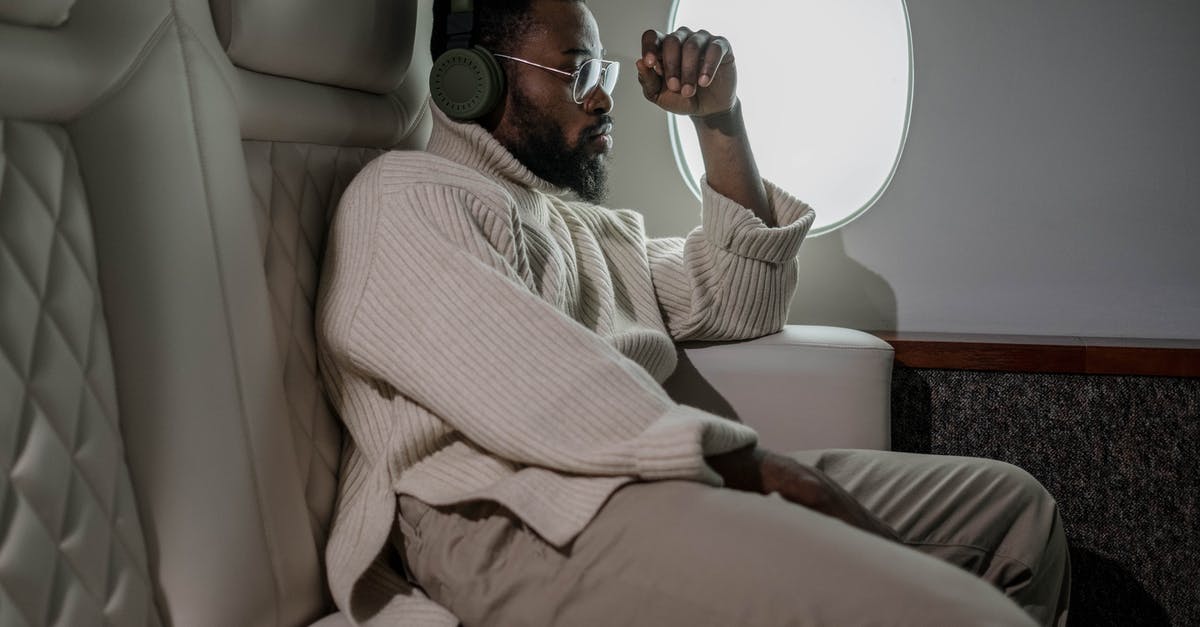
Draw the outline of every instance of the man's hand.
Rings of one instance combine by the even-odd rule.
[[[850,525],[891,540],[899,540],[894,530],[859,503],[848,493],[820,470],[801,463],[787,456],[755,448],[741,450],[709,458],[708,463],[724,478],[729,488],[768,494],[777,492],[786,500],[838,519]]]
[[[642,54],[636,63],[639,82],[642,86],[645,98],[668,112],[695,117],[701,117],[730,111],[736,102],[737,72],[733,53],[728,40],[704,30],[694,32],[687,28],[681,28],[667,36],[655,30],[646,30],[642,38]]]
[[[868,532],[893,540],[899,540],[894,530],[868,510],[823,472],[786,456],[767,452],[761,465],[763,490],[766,495],[776,491],[787,500],[833,517]]]
[[[749,209],[769,227],[777,226],[765,185],[760,176],[746,133],[739,100],[736,93],[737,71],[732,48],[726,39],[703,30],[695,32],[682,27],[668,36],[654,30],[644,31],[642,39],[642,56],[635,62],[645,98],[670,113],[690,116],[695,127],[705,166],[708,185],[716,192]]]

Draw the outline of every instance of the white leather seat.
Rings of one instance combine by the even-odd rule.
[[[213,31],[207,3],[164,0],[21,0],[0,5],[0,108],[4,137],[0,213],[5,221],[0,249],[0,417],[4,470],[0,526],[0,623],[7,625],[292,625],[310,622],[328,611],[319,556],[307,520],[303,479],[296,456],[253,204],[242,148],[231,70]]]
[[[210,0],[215,32],[232,70],[245,164],[250,182],[261,257],[259,265],[266,277],[274,329],[272,338],[283,370],[281,378],[300,477],[303,481],[311,549],[323,555],[332,518],[341,443],[341,428],[324,394],[317,366],[313,316],[326,228],[346,186],[363,166],[387,149],[416,149],[426,144],[432,122],[427,106],[427,76],[432,63],[426,46],[432,15],[431,2],[329,2],[325,0]],[[324,570],[315,570],[305,576],[324,585]]]

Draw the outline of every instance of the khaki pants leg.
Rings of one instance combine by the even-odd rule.
[[[435,509],[402,496],[401,523],[406,529],[403,552],[413,575],[431,597],[453,611],[468,625],[588,625],[723,626],[826,625],[1031,625],[1032,619],[994,587],[949,562],[974,570],[1015,595],[1036,596],[1027,590],[1045,588],[1048,577],[1032,571],[1049,560],[1024,545],[1044,544],[1052,532],[1046,529],[1041,538],[1020,541],[1010,514],[982,505],[988,495],[1010,495],[1009,484],[1026,482],[1021,472],[991,462],[873,452],[828,451],[796,454],[799,458],[823,467],[893,523],[918,550],[871,536],[827,517],[779,499],[682,482],[639,483],[620,489],[570,547],[560,551],[550,547],[501,507],[486,503]],[[972,521],[973,515],[998,515],[1007,522]],[[1055,603],[1016,599],[1033,609]],[[946,499],[964,501],[965,514]]]
[[[1030,474],[1010,464],[974,458],[837,450],[796,452],[793,457],[824,471],[899,533],[907,545],[975,573],[1011,597],[1042,625],[1066,625],[1070,586],[1069,552],[1056,502]]]

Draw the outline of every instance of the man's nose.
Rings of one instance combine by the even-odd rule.
[[[614,108],[614,101],[611,94],[607,93],[603,88],[602,84],[598,84],[588,95],[584,102],[585,109],[592,114],[607,114]]]

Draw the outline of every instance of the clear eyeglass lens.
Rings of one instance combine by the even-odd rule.
[[[605,92],[611,95],[615,87],[619,73],[620,66],[619,62],[611,62],[605,69],[603,73],[603,88]]]
[[[600,82],[601,66],[598,59],[590,59],[583,64],[579,69],[579,74],[575,84],[575,101],[582,102]]]
[[[575,101],[581,103],[588,97],[597,86],[601,86],[606,93],[611,94],[616,84],[620,64],[616,62],[607,62],[600,59],[589,59],[579,69],[579,74],[575,84]]]

